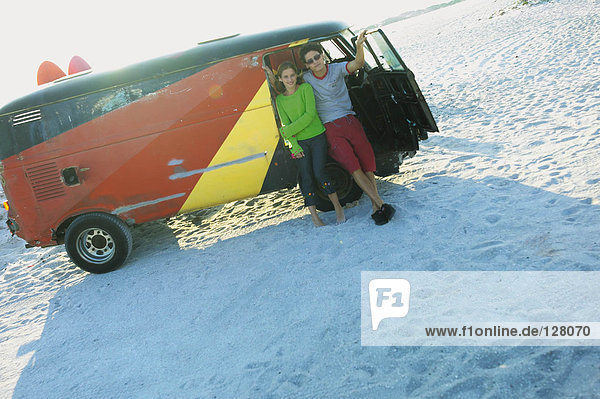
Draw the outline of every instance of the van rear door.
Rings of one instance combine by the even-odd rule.
[[[415,79],[414,75],[402,60],[382,30],[378,30],[367,32],[365,59],[370,69],[367,73],[368,79],[376,93],[376,97],[380,100],[386,99],[396,106],[402,108],[402,113],[413,123],[423,130],[431,132],[437,132],[438,128],[430,109]],[[354,36],[352,41],[355,46],[357,37]]]

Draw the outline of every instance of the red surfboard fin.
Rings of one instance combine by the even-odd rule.
[[[42,85],[56,80],[62,77],[66,76],[65,72],[59,67],[51,61],[45,61],[38,67],[37,78],[37,84]]]
[[[70,61],[68,68],[68,74],[70,75],[85,71],[91,69],[91,66],[82,58],[78,56],[73,56]]]

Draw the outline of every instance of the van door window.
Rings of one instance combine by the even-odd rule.
[[[404,63],[381,29],[379,30],[367,32],[367,39],[366,44],[368,51],[365,52],[365,59],[370,67],[376,67],[390,71],[404,71],[407,69]],[[354,46],[356,43],[356,36],[352,39]]]
[[[366,44],[366,51],[364,52],[365,58],[365,65],[366,69],[370,70],[376,68],[380,68],[382,69],[383,67],[380,62],[378,62],[376,57],[374,55],[374,51],[373,53],[372,48],[368,42]],[[353,39],[353,44],[356,45],[355,40],[356,42],[356,38]]]

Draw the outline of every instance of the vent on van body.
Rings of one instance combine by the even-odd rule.
[[[64,187],[60,178],[60,175],[55,163],[51,162],[45,164],[33,166],[25,169],[26,175],[29,180],[37,201],[42,201],[62,196],[65,194]]]
[[[39,120],[42,118],[41,111],[42,110],[36,110],[32,111],[13,116],[12,119],[12,125],[15,126]]]

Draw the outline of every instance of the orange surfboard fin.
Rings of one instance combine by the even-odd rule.
[[[84,59],[79,56],[73,56],[70,61],[68,68],[68,74],[70,75],[85,71],[91,69],[91,67]]]
[[[38,67],[37,78],[37,84],[42,85],[56,80],[62,77],[66,76],[65,72],[59,67],[51,61],[45,61]]]

